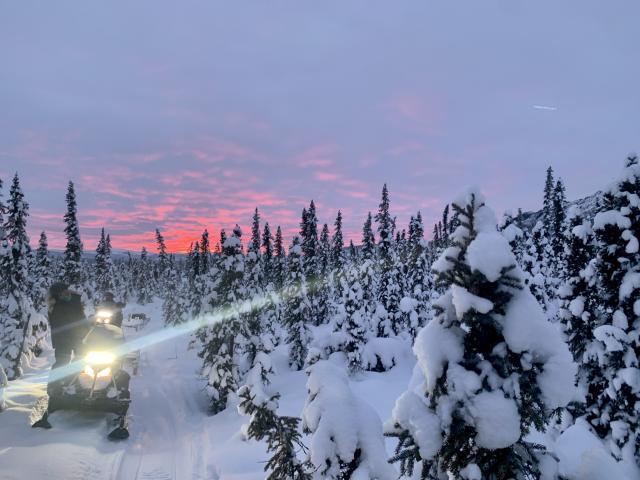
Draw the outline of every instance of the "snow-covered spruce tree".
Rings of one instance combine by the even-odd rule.
[[[349,259],[352,263],[355,263],[359,261],[359,254],[357,249],[354,244],[353,240],[350,240],[348,251],[348,255]]]
[[[419,329],[425,325],[430,315],[430,295],[432,288],[432,281],[430,271],[430,258],[424,236],[424,230],[421,213],[417,212],[416,218],[412,217],[409,227],[408,252],[405,286],[406,295],[401,302],[401,309],[406,317],[405,323],[409,328],[409,332],[414,339]]]
[[[134,287],[137,294],[137,303],[144,305],[151,302],[153,295],[153,281],[152,266],[145,246],[143,246],[138,260],[135,264],[134,283]]]
[[[47,299],[48,291],[52,283],[53,275],[51,261],[48,250],[48,242],[46,234],[43,230],[40,235],[38,246],[34,260],[33,271],[33,275],[35,283],[32,295],[35,310],[46,314],[47,306]]]
[[[3,226],[4,237],[1,268],[3,275],[3,303],[0,307],[0,361],[9,379],[13,380],[22,376],[22,363],[24,358],[29,355],[30,349],[36,345],[32,333],[31,322],[35,312],[30,294],[29,275],[28,269],[29,239],[26,229],[29,205],[24,198],[17,173],[11,185],[7,210],[7,219]]]
[[[528,289],[523,288],[521,272],[505,238],[497,231],[495,214],[485,205],[482,195],[471,189],[452,204],[461,223],[450,236],[451,244],[433,266],[438,281],[446,290],[435,304],[436,317],[423,328],[416,339],[414,349],[425,380],[422,392],[407,391],[398,400],[385,433],[400,440],[393,462],[400,462],[403,475],[412,475],[417,463],[421,463],[421,478],[434,480],[446,477],[502,480],[539,478],[538,462],[544,448],[525,440],[531,429],[543,430],[552,411],[566,405],[571,398],[575,369],[568,348],[553,325],[546,320],[540,307]]]
[[[214,311],[224,317],[211,326],[200,330],[197,335],[202,344],[202,348],[198,354],[203,360],[202,374],[207,380],[207,391],[211,398],[210,410],[215,414],[223,410],[227,407],[230,394],[236,392],[240,381],[242,367],[240,355],[244,350],[246,342],[246,327],[243,323],[241,312],[241,302],[246,299],[246,291],[244,283],[245,259],[242,251],[241,228],[236,225],[231,236],[226,238],[222,247],[222,254],[219,265],[221,278],[218,287],[217,304]]]
[[[376,309],[377,279],[376,262],[376,251],[374,235],[372,229],[372,217],[370,211],[364,224],[362,234],[361,257],[357,263],[360,274],[360,284],[362,288],[363,303],[365,310],[364,314],[367,319],[371,320]]]
[[[341,271],[344,267],[345,262],[344,255],[344,241],[342,229],[343,218],[340,210],[339,209],[334,224],[334,232],[331,244],[331,256],[332,270],[337,271]]]
[[[316,213],[315,203],[311,200],[308,210],[303,209],[300,227],[301,246],[303,255],[303,263],[305,276],[308,282],[316,276],[318,268],[317,264],[319,251],[317,227],[318,221]]]
[[[600,300],[600,314],[599,325],[593,332],[595,340],[586,353],[589,358],[597,358],[604,381],[590,381],[590,388],[587,400],[587,418],[601,437],[607,440],[609,447],[616,458],[634,459],[640,465],[640,367],[638,359],[640,355],[640,168],[637,155],[630,155],[626,160],[625,167],[619,178],[605,193],[601,211],[595,216],[593,227],[598,243],[597,258],[595,264],[598,286],[597,294]]]
[[[169,271],[165,275],[166,280],[172,287],[166,291],[163,301],[162,308],[163,317],[165,325],[176,325],[188,321],[190,317],[191,306],[189,300],[189,284],[180,273],[169,267]]]
[[[564,265],[564,236],[566,216],[566,205],[565,188],[561,178],[559,178],[554,188],[552,205],[553,209],[553,234],[551,240],[551,244],[555,259],[554,265],[556,265],[554,273],[559,276]]]
[[[376,250],[375,239],[372,227],[372,217],[371,212],[368,212],[367,218],[363,226],[363,234],[362,238],[361,251],[363,259],[376,260]]]
[[[207,228],[202,233],[199,245],[200,250],[199,253],[199,274],[205,274],[209,272],[211,265],[211,257],[209,235]]]
[[[372,407],[351,392],[348,379],[344,371],[328,361],[319,361],[308,369],[309,378],[307,384],[308,395],[302,417],[304,431],[312,435],[308,461],[316,468],[312,478],[325,480],[354,479],[363,480],[367,479],[388,480],[395,479],[398,475],[386,460],[381,421]]]
[[[264,280],[261,255],[260,216],[256,207],[253,218],[251,238],[247,247],[245,283],[246,298],[250,306],[249,311],[243,315],[243,320],[246,326],[246,341],[244,353],[249,366],[253,367],[256,357],[260,352],[269,351],[271,343],[269,340],[265,346],[263,335],[266,339],[267,332],[263,331],[262,318],[263,310],[267,305],[264,294]]]
[[[390,205],[387,185],[384,184],[378,212],[375,217],[377,224],[379,240],[378,247],[378,254],[380,277],[377,295],[378,308],[376,312],[377,320],[377,336],[382,337],[388,337],[399,333],[402,327],[401,323],[400,301],[402,297],[401,290],[401,272],[397,270],[399,262],[394,247],[393,237],[395,229],[395,219],[391,217],[389,209]]]
[[[578,382],[584,389],[595,378],[593,368],[597,368],[585,354],[588,346],[593,340],[593,331],[596,326],[598,305],[600,300],[597,291],[593,266],[592,262],[595,256],[595,244],[593,232],[590,222],[585,219],[579,207],[573,206],[568,213],[568,226],[565,235],[566,278],[559,292],[560,306],[558,315],[567,336],[568,345],[579,367]],[[583,405],[572,407],[572,413],[576,414],[583,410]]]
[[[342,302],[344,310],[344,321],[342,322],[341,329],[344,336],[344,350],[347,356],[348,366],[351,373],[359,372],[365,368],[363,357],[363,350],[369,338],[369,334],[371,330],[371,325],[366,315],[367,309],[365,308],[363,287],[361,283],[362,276],[358,265],[351,265],[341,277],[343,296]]]
[[[545,232],[548,236],[547,240],[551,239],[552,232],[554,232],[554,190],[555,186],[553,173],[553,169],[550,165],[547,169],[546,173],[543,197],[542,224]]]
[[[309,209],[303,209],[300,227],[300,234],[304,275],[306,284],[306,290],[310,308],[310,316],[308,319],[314,325],[319,325],[325,322],[326,305],[322,282],[318,282],[319,264],[319,242],[317,228],[318,221],[316,213],[316,208],[313,200],[309,204]]]
[[[274,280],[274,274],[273,270],[274,266],[274,255],[273,236],[270,229],[269,222],[265,222],[262,235],[262,245],[263,253],[262,257],[264,284],[266,286],[273,286]]]
[[[164,297],[164,295],[172,292],[167,292],[167,287],[168,279],[167,277],[174,273],[170,269],[169,260],[165,239],[158,228],[156,228],[155,233],[157,252],[158,250],[157,272],[156,276],[157,280],[157,293]]]
[[[104,229],[102,227],[100,238],[96,250],[94,265],[94,276],[99,300],[108,292],[114,292],[113,264],[111,258],[110,246],[108,244]]]
[[[64,216],[65,227],[66,243],[64,254],[64,280],[73,286],[77,286],[81,283],[82,277],[82,256],[83,246],[80,237],[79,226],[77,218],[77,205],[74,184],[70,180],[68,187],[66,196],[67,210]]]
[[[307,286],[303,268],[303,252],[299,237],[295,236],[289,249],[287,274],[283,293],[284,303],[282,322],[287,330],[286,342],[289,346],[289,365],[296,370],[303,369],[307,353],[307,349],[310,338],[308,323],[311,316],[311,307],[307,292]]]
[[[324,323],[328,322],[330,315],[330,308],[333,304],[332,299],[332,290],[333,285],[331,279],[332,275],[331,268],[331,246],[328,226],[325,222],[322,229],[318,244],[317,263],[317,273],[315,277],[313,288],[315,293],[315,303],[316,305],[315,318],[317,322]]]
[[[545,311],[548,312],[550,318],[555,317],[554,300],[560,282],[559,278],[554,275],[552,266],[554,261],[553,250],[542,221],[538,221],[526,239],[521,265],[525,275],[524,282],[528,287]]]
[[[328,275],[331,269],[331,241],[328,224],[324,223],[320,234],[319,241],[318,264],[318,273],[320,276],[324,276]]]
[[[526,239],[525,234],[521,227],[520,220],[522,212],[519,211],[518,216],[514,217],[510,210],[504,213],[499,225],[499,229],[506,238],[515,257],[518,265],[522,266],[526,248]]]
[[[295,417],[277,416],[278,401],[281,396],[277,393],[267,393],[269,383],[269,375],[273,373],[269,357],[261,352],[256,359],[255,366],[248,372],[246,384],[239,389],[238,394],[240,401],[238,409],[240,414],[250,416],[251,419],[246,429],[246,438],[260,441],[265,440],[267,444],[267,453],[273,453],[263,469],[268,473],[267,480],[310,480],[311,476],[307,472],[306,465],[297,458],[297,450],[305,450],[299,430],[300,419]]]
[[[187,254],[186,263],[186,268],[190,282],[195,282],[200,272],[200,252],[199,241],[191,244]]]
[[[287,261],[281,227],[277,226],[276,234],[274,242],[273,276],[273,282],[276,290],[279,291],[283,289],[286,273],[286,265]]]

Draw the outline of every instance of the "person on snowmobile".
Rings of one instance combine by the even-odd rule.
[[[56,282],[51,287],[49,293],[49,304],[48,315],[51,328],[51,337],[52,345],[55,351],[55,362],[52,367],[52,371],[69,364],[73,356],[78,357],[84,336],[88,333],[89,329],[80,295],[70,290],[68,285],[63,282]],[[62,386],[63,378],[49,383],[48,391]]]
[[[121,303],[115,301],[113,293],[108,292],[104,294],[104,300],[99,304],[97,309],[98,311],[103,310],[109,311],[111,313],[110,322],[111,324],[121,328],[123,321],[123,309],[125,305]]]

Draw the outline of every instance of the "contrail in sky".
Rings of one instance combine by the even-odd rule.
[[[557,110],[557,107],[553,106],[537,105],[533,105],[534,110],[535,109],[544,110],[549,110],[553,111]]]

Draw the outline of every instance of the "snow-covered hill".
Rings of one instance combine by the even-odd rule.
[[[588,220],[592,220],[598,209],[598,204],[602,198],[602,192],[599,191],[591,195],[568,202],[567,206],[567,210],[575,205],[581,209],[584,215]],[[542,209],[534,212],[522,212],[521,222],[523,227],[528,230],[532,230],[536,224],[542,217]]]
[[[567,206],[567,210],[573,206],[578,206],[583,213],[586,219],[592,220],[597,211],[598,205],[602,197],[603,193],[599,191],[591,195],[572,201],[568,202]],[[536,223],[542,218],[543,210],[539,210],[534,212],[528,211],[522,213],[521,221],[524,228],[528,230],[532,230]]]

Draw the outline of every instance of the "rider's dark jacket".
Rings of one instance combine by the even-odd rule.
[[[49,320],[51,327],[51,336],[54,349],[56,348],[73,349],[77,347],[88,332],[89,328],[85,315],[80,296],[77,294],[72,294],[68,300],[61,298],[55,300],[49,311]]]

